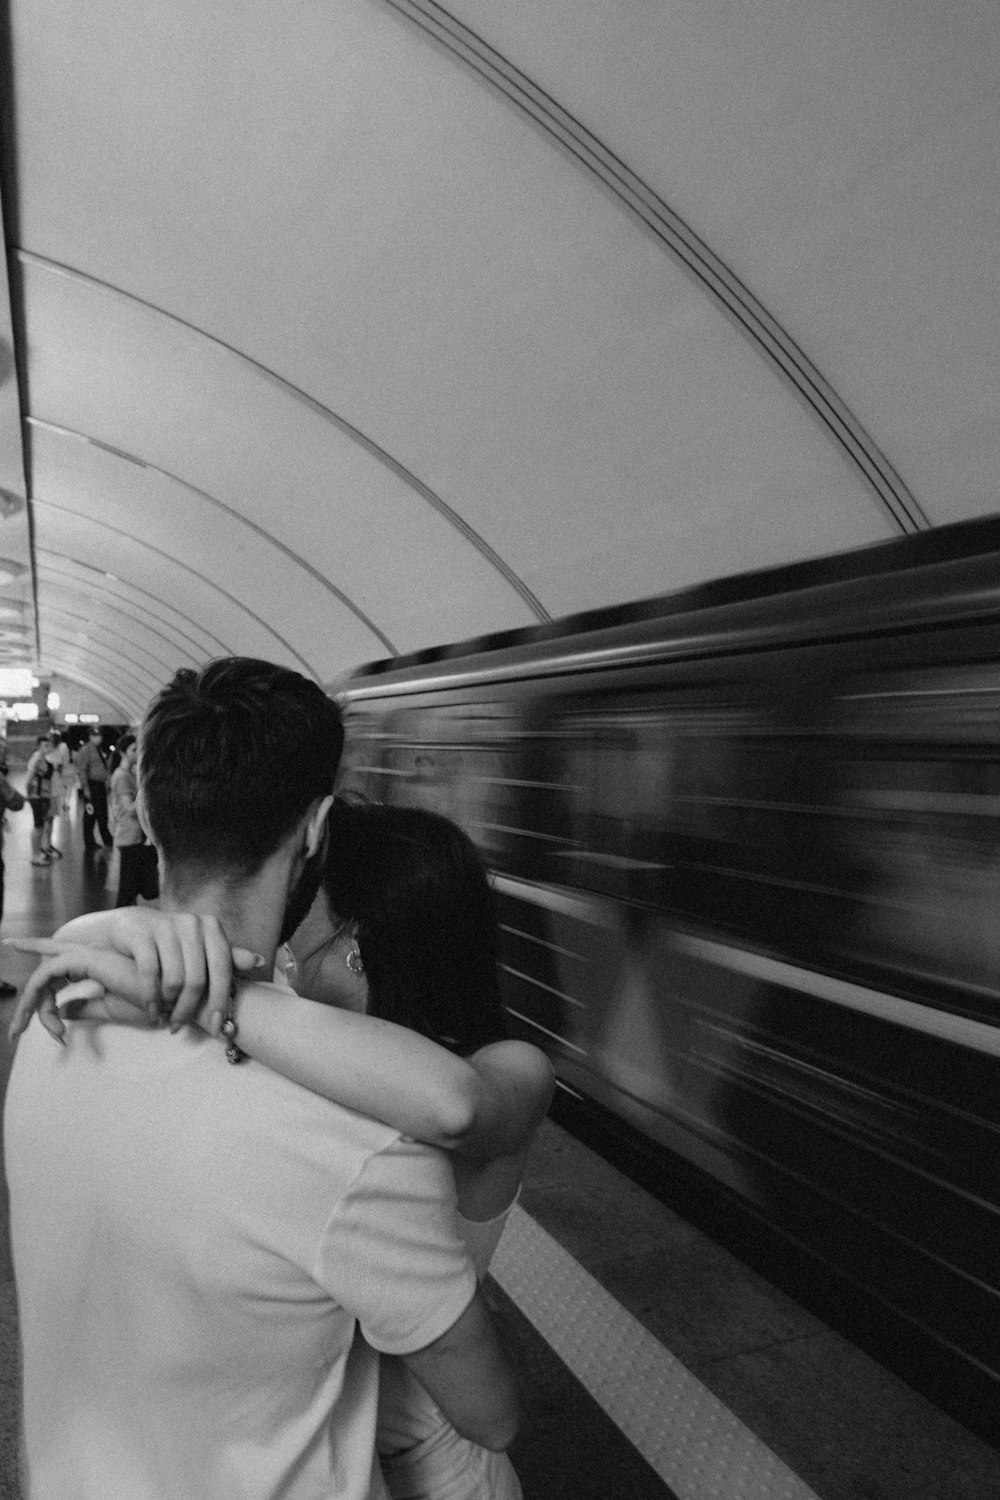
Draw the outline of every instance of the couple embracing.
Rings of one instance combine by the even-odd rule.
[[[339,713],[319,688],[291,670],[233,657],[178,674],[149,707],[139,739],[140,812],[160,859],[160,906],[90,914],[62,928],[22,997],[11,1028],[20,1038],[6,1098],[5,1151],[23,1359],[24,1455],[31,1500],[382,1500],[512,1499],[521,1493],[505,1452],[518,1423],[515,1387],[478,1284],[515,1196],[525,1153],[551,1097],[551,1069],[540,1052],[503,1038],[495,969],[495,925],[485,873],[466,836],[445,820],[417,810],[346,806],[332,801],[343,736]],[[294,982],[309,1000],[273,978],[278,950],[293,928]]]

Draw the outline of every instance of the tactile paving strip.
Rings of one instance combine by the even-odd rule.
[[[491,1266],[492,1276],[591,1395],[680,1500],[818,1500],[815,1494],[521,1208],[514,1208]]]

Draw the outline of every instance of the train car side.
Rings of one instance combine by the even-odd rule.
[[[557,637],[508,639],[496,647],[359,675],[342,689],[349,727],[348,783],[374,797],[428,805],[463,822],[492,865],[502,918],[505,997],[515,1028],[550,1051],[563,1086],[609,1111],[662,1150],[686,1161],[804,1256],[818,1280],[849,1286],[890,1330],[879,1350],[898,1348],[898,1368],[966,1419],[988,1428],[1000,1412],[1000,1056],[1000,717],[1000,534],[978,523],[968,556],[951,536],[940,553],[878,571],[876,548],[796,587],[695,599]]]

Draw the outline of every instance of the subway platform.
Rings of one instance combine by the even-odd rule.
[[[520,1201],[499,1250],[489,1291],[503,1334],[521,1370],[525,1421],[512,1453],[528,1500],[914,1500],[989,1500],[1000,1495],[1000,1452],[944,1414],[559,1125],[547,1121],[536,1146]],[[7,815],[5,936],[46,935],[68,917],[112,903],[115,873],[113,856],[84,854],[78,811],[61,818],[56,837],[65,858],[45,869],[30,866],[29,813]],[[4,1189],[0,1235],[0,1500],[17,1500],[17,1330]],[[0,958],[0,975],[20,985],[32,969],[32,958],[7,951]],[[0,1088],[5,1087],[12,1055],[4,1033],[14,1002],[0,1003]]]

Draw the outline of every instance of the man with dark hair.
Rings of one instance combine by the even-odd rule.
[[[111,846],[111,836],[108,825],[108,768],[103,752],[102,732],[98,725],[90,729],[86,741],[77,752],[74,761],[84,805],[83,840],[85,850],[93,850],[102,846],[95,838],[95,823],[104,846]]]
[[[343,747],[343,729],[338,709],[315,684],[291,671],[266,662],[242,658],[224,658],[198,672],[183,669],[149,706],[140,735],[139,761],[143,804],[151,836],[175,876],[193,865],[199,879],[209,868],[250,877],[314,799],[331,793]]]
[[[228,1049],[204,1034],[78,1023],[58,1048],[36,1024],[21,1037],[8,1086],[5,1134],[15,1272],[23,1343],[25,1442],[33,1500],[229,1500],[304,1500],[321,1495],[373,1500],[384,1493],[373,1450],[378,1368],[372,1349],[402,1355],[461,1432],[485,1446],[503,1448],[512,1436],[516,1407],[510,1376],[457,1231],[450,1168],[437,1152],[332,1104],[243,1057],[230,1025]],[[342,743],[339,712],[316,685],[285,669],[243,658],[178,673],[150,707],[141,731],[138,806],[161,859],[162,907],[259,955],[270,973],[287,906],[320,850]],[[165,989],[171,957],[158,956]]]

